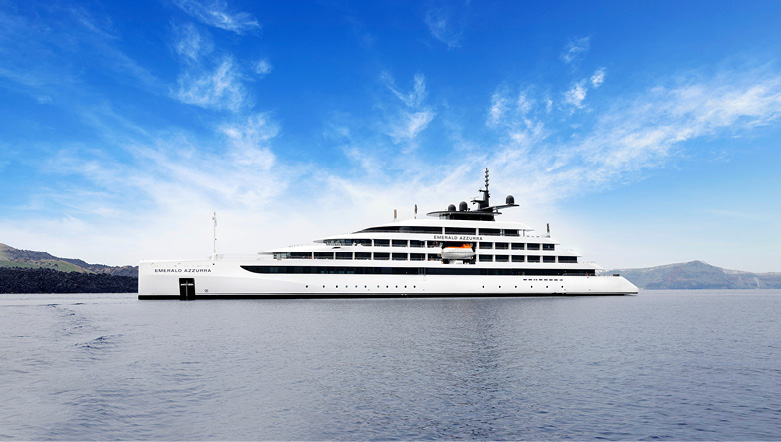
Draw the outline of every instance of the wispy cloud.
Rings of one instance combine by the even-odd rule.
[[[248,95],[242,81],[242,76],[232,57],[225,57],[211,70],[198,68],[187,71],[179,77],[177,90],[172,95],[181,102],[211,109],[236,111],[247,106],[249,100]]]
[[[405,93],[397,87],[391,75],[386,72],[381,75],[380,81],[407,107],[397,113],[386,132],[396,144],[404,143],[407,151],[416,148],[415,140],[418,135],[427,128],[436,115],[434,111],[424,104],[427,94],[424,74],[415,74],[413,87],[411,91]]]
[[[175,4],[188,14],[207,25],[240,34],[242,34],[260,29],[260,25],[255,17],[248,13],[244,12],[233,12],[229,11],[227,3],[219,0],[204,1],[192,0],[174,0]]]
[[[581,80],[575,84],[568,90],[564,92],[564,103],[572,106],[578,109],[582,109],[584,107],[583,102],[585,100],[588,89],[587,88],[585,80]]]
[[[591,85],[593,88],[597,88],[602,84],[604,83],[606,72],[605,68],[598,68],[591,77],[590,80]]]
[[[446,9],[431,8],[425,14],[424,21],[433,37],[444,44],[449,48],[457,48],[461,46],[460,41],[462,37],[462,31],[457,29]]]
[[[560,56],[560,59],[566,64],[570,64],[583,58],[588,53],[590,46],[590,37],[586,36],[586,37],[577,38],[569,41],[564,51]]]
[[[258,76],[258,78],[262,78],[269,74],[274,69],[270,62],[266,59],[262,59],[253,64],[254,71]]]
[[[195,62],[199,60],[201,56],[212,52],[214,48],[214,44],[208,34],[199,32],[197,28],[192,23],[188,23],[181,26],[174,26],[174,31],[176,38],[174,45],[175,51],[184,59]]]
[[[735,138],[758,126],[776,124],[781,116],[781,78],[773,73],[752,72],[723,74],[710,78],[696,78],[667,85],[653,87],[633,97],[615,101],[608,108],[592,110],[595,115],[592,123],[571,129],[566,125],[558,125],[559,130],[537,138],[535,146],[524,145],[517,136],[518,128],[528,127],[530,121],[541,125],[548,118],[570,118],[557,115],[548,117],[539,109],[533,118],[520,112],[504,112],[501,124],[492,126],[503,131],[507,141],[497,152],[505,167],[522,172],[525,184],[518,184],[545,198],[557,199],[588,189],[609,187],[621,182],[640,170],[662,166],[681,151],[685,151],[685,143],[700,138],[727,134]],[[587,83],[583,80],[564,97],[574,106],[582,105]],[[490,102],[498,102],[494,95]]]

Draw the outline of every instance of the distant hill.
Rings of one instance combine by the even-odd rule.
[[[80,259],[64,258],[57,257],[45,252],[32,251],[16,249],[5,244],[0,243],[0,268],[42,268],[51,269],[63,272],[75,272],[84,273],[107,274],[115,276],[125,276],[138,278],[138,268],[135,266],[108,266],[100,264],[90,264]]]
[[[137,293],[138,275],[138,268],[134,266],[108,266],[100,264],[90,264],[80,259],[62,258],[54,256],[49,253],[16,249],[4,244],[0,244],[0,293]]]
[[[610,270],[609,273],[619,273],[641,289],[657,290],[678,289],[781,289],[781,273],[754,273],[725,269],[710,265],[702,261],[693,261],[685,263],[679,263],[647,268],[625,269]]]

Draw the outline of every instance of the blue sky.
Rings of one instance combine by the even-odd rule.
[[[211,253],[211,212],[218,211],[218,251],[225,253],[250,253],[391,221],[394,208],[405,219],[416,203],[424,214],[475,196],[482,183],[482,168],[490,168],[495,199],[511,193],[522,207],[505,212],[504,219],[525,222],[542,231],[549,222],[555,238],[606,268],[651,266],[698,259],[723,267],[751,271],[781,271],[781,152],[781,9],[777,2],[523,2],[477,1],[365,2],[361,1],[267,2],[184,0],[120,2],[0,2],[0,243],[118,266],[152,258],[201,258]]]

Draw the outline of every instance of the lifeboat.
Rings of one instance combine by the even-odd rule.
[[[469,244],[464,244],[460,246],[452,246],[444,247],[441,254],[443,260],[465,260],[474,258],[475,252]]]

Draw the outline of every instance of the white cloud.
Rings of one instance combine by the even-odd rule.
[[[241,75],[231,57],[226,57],[211,71],[196,69],[182,74],[178,80],[178,90],[174,93],[174,97],[184,103],[212,109],[225,109],[236,111],[248,105],[247,93],[241,79]]]
[[[424,101],[427,95],[425,80],[425,76],[419,73],[414,75],[414,82],[412,90],[406,93],[401,91],[396,85],[391,75],[384,71],[380,78],[383,83],[407,108],[399,110],[393,118],[386,132],[396,144],[404,143],[408,151],[416,147],[415,140],[420,133],[427,128],[430,122],[435,118],[436,114],[432,109],[424,105]]]
[[[393,126],[389,134],[393,139],[395,143],[400,143],[404,142],[408,143],[413,141],[429,124],[435,118],[435,113],[431,111],[423,111],[417,112],[404,113],[403,118]]]
[[[405,93],[400,90],[396,85],[394,80],[390,74],[384,71],[379,78],[387,88],[408,107],[416,107],[421,105],[427,94],[424,75],[419,73],[414,75],[414,85],[412,91]]]
[[[462,31],[454,29],[453,23],[449,21],[448,15],[444,10],[438,9],[430,9],[426,14],[424,20],[431,34],[438,40],[448,46],[448,48],[455,48],[460,47],[460,40],[462,36]]]
[[[190,61],[198,61],[201,56],[210,53],[213,49],[213,43],[207,34],[201,34],[194,25],[189,23],[179,27],[174,27],[174,30],[177,35],[177,40],[174,44],[174,48],[179,55]]]
[[[723,74],[710,79],[691,80],[670,86],[654,87],[632,98],[614,101],[609,108],[600,110],[592,109],[594,116],[593,124],[583,126],[568,134],[567,125],[558,124],[559,130],[552,134],[535,130],[534,120],[516,113],[506,113],[502,126],[495,126],[504,131],[508,141],[496,153],[502,160],[502,167],[514,171],[516,176],[524,177],[522,181],[515,180],[514,187],[527,189],[525,193],[538,196],[541,201],[563,198],[576,193],[612,186],[631,178],[640,170],[662,166],[685,149],[685,143],[695,139],[726,134],[737,137],[758,126],[776,124],[781,116],[781,77],[773,74],[756,72]],[[587,85],[582,81],[567,93],[565,100],[574,107],[582,107]],[[523,145],[533,134],[537,134],[535,143]],[[548,139],[566,140],[549,145]],[[561,119],[558,114],[549,118]],[[490,102],[497,101],[493,95]]]
[[[598,88],[604,82],[605,76],[606,75],[605,68],[598,68],[590,78],[590,82],[593,88]]]
[[[570,64],[585,56],[588,52],[590,45],[590,37],[587,36],[569,41],[564,52],[560,55],[560,59],[566,64]]]
[[[261,28],[257,19],[250,14],[245,12],[229,12],[226,2],[217,0],[206,1],[202,2],[197,0],[174,0],[175,4],[188,14],[207,25],[241,34]]]
[[[581,109],[584,107],[583,102],[585,100],[588,89],[586,86],[585,80],[582,80],[571,87],[568,91],[564,92],[564,102],[576,108]]]
[[[262,78],[269,74],[273,70],[273,66],[265,59],[257,61],[254,65],[254,70],[258,77]]]

